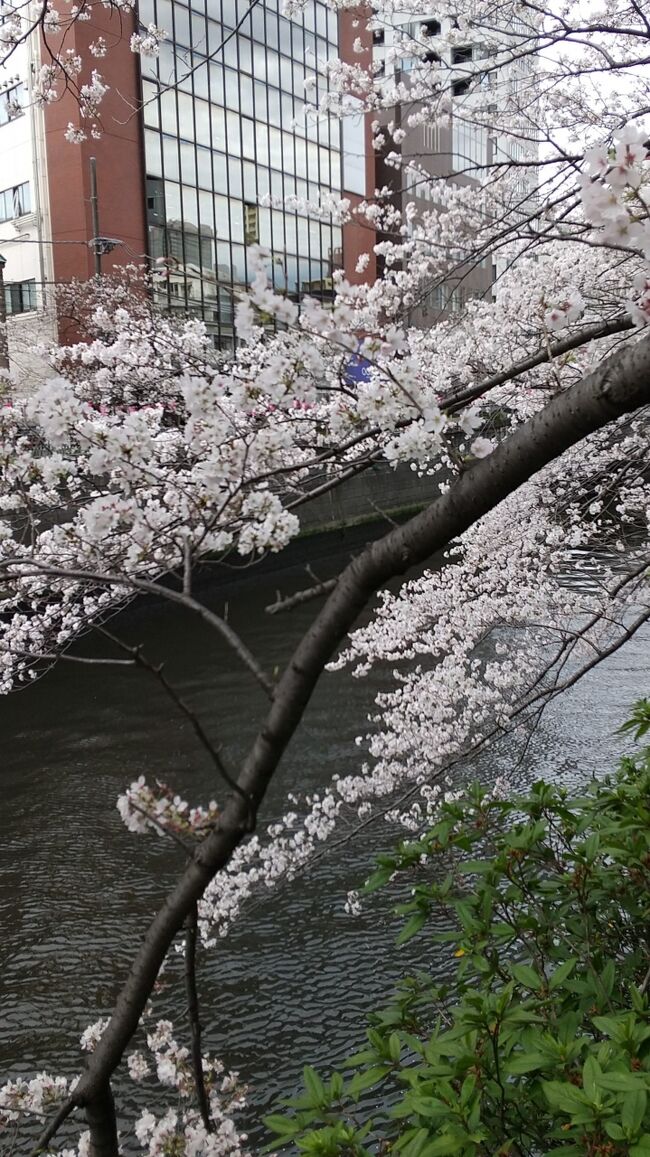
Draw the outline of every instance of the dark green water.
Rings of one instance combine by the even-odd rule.
[[[72,1073],[80,1068],[78,1037],[86,1025],[109,1010],[118,983],[132,958],[134,944],[182,865],[182,852],[161,838],[130,836],[120,821],[114,801],[125,784],[141,774],[171,782],[186,799],[204,801],[220,794],[212,770],[185,721],[176,717],[159,687],[144,672],[63,665],[26,691],[0,701],[2,807],[0,814],[0,1071],[3,1077],[43,1070]],[[312,872],[254,902],[229,937],[200,959],[206,1045],[250,1083],[251,1105],[246,1119],[255,1147],[260,1137],[258,1121],[277,1096],[293,1092],[303,1063],[323,1064],[344,1056],[362,1036],[364,1013],[382,1002],[412,957],[443,974],[447,960],[421,940],[406,953],[394,951],[390,899],[381,897],[356,920],[343,914],[345,892],[364,881],[373,853],[390,844],[391,833],[381,820],[355,841],[319,860]],[[177,610],[158,605],[133,607],[120,621],[122,635],[143,644],[150,658],[166,658],[168,673],[223,744],[233,767],[253,735],[265,703],[250,679],[200,622]],[[622,746],[614,733],[635,697],[648,692],[649,631],[591,674],[546,715],[518,773],[524,782],[540,776],[572,783],[608,769]],[[309,791],[358,768],[362,756],[353,742],[380,686],[388,686],[387,674],[360,682],[338,673],[325,675],[264,805],[264,824],[283,813],[286,791]],[[316,609],[310,604],[286,616],[265,616],[263,608],[276,594],[305,585],[304,574],[289,573],[262,578],[232,590],[214,589],[207,600],[221,610],[227,593],[231,619],[270,671],[283,662]],[[183,996],[172,966],[169,989],[159,998],[158,1015],[170,1012],[183,1024]],[[486,778],[508,770],[508,753],[483,757],[479,773]],[[458,781],[472,777],[475,767],[456,768]]]

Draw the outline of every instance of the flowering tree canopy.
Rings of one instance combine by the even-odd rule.
[[[648,404],[650,400],[650,171],[647,156],[649,22],[642,5],[614,0],[596,14],[570,2],[548,11],[532,3],[440,5],[437,31],[426,30],[427,7],[413,3],[401,24],[388,0],[359,15],[358,64],[327,62],[330,88],[318,115],[370,115],[378,154],[397,179],[355,207],[346,202],[308,206],[310,213],[365,221],[383,275],[373,284],[353,285],[338,275],[331,305],[274,291],[269,255],[259,248],[250,256],[254,276],[235,307],[239,346],[228,360],[214,352],[201,322],[166,318],[140,297],[101,282],[76,290],[88,341],[51,352],[52,378],[27,400],[8,382],[0,419],[0,688],[10,693],[60,659],[81,662],[74,641],[91,629],[106,640],[108,659],[149,668],[214,759],[215,800],[184,802],[171,786],[135,781],[117,802],[129,830],[168,836],[188,849],[188,866],[145,936],[109,1022],[90,1027],[81,1040],[89,1055],[81,1076],[41,1074],[0,1088],[0,1129],[29,1133],[29,1121],[44,1118],[40,1149],[50,1150],[63,1122],[81,1108],[88,1123],[62,1152],[114,1157],[120,1150],[110,1082],[123,1057],[135,1082],[155,1071],[162,1091],[134,1127],[146,1153],[237,1154],[246,1147],[230,1116],[244,1096],[235,1076],[202,1052],[194,996],[189,997],[192,1049],[180,1045],[173,1025],[147,1021],[146,1051],[129,1051],[166,956],[182,926],[190,995],[195,945],[224,936],[254,891],[296,874],[335,828],[389,812],[413,831],[432,816],[449,763],[477,746],[534,723],[547,703],[648,620]],[[299,533],[301,507],[377,462],[402,463],[439,480],[439,494],[427,508],[359,554],[341,575],[278,679],[263,670],[250,643],[203,603],[196,590],[195,572],[202,559],[256,559],[285,548]],[[116,637],[107,622],[126,599],[152,592],[186,609],[224,637],[271,702],[242,766],[230,768],[162,671]],[[347,666],[359,677],[380,661],[395,668],[394,686],[380,697],[365,764],[307,799],[293,797],[282,820],[265,828],[258,808],[326,664]],[[36,24],[47,30],[86,17],[88,7],[47,4],[0,8],[1,42],[7,57]],[[452,118],[469,153],[450,181],[404,149],[409,132],[445,130]],[[561,576],[583,547],[602,547],[612,563],[598,592],[569,598]],[[444,551],[446,564],[381,597],[370,625],[354,632],[357,615],[385,583]],[[45,100],[88,65],[57,54],[47,66]],[[95,73],[80,89],[79,114],[94,124],[105,81]],[[441,310],[434,326],[412,325],[414,310],[438,292],[460,308]],[[467,300],[459,293],[473,269],[495,269],[489,294]],[[381,61],[366,60],[366,28],[391,31]],[[163,30],[138,32],[133,49],[154,52]],[[365,365],[361,381],[350,382],[350,357]]]

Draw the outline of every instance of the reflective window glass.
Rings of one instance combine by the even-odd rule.
[[[253,89],[253,82],[249,77],[239,74],[240,109],[243,115],[254,116]]]
[[[267,103],[267,91],[266,86],[256,82],[254,84],[254,115],[259,119],[268,120]]]
[[[149,130],[145,130],[145,151],[147,172],[159,177],[163,175],[162,160],[162,140],[159,133]]]
[[[238,77],[236,72],[230,69],[225,69],[225,97],[226,107],[230,109],[239,109],[239,94]]]
[[[236,4],[236,0],[221,0],[222,22],[230,28],[234,28],[237,22]]]
[[[260,208],[258,212],[259,244],[268,248],[272,247],[271,224],[271,214],[269,209]]]
[[[223,103],[223,68],[221,64],[210,63],[209,68],[210,97],[212,102],[222,106]]]
[[[282,169],[282,135],[278,129],[271,128],[268,135],[269,143],[269,155],[271,168]]]
[[[182,220],[185,225],[190,224],[198,226],[198,192],[195,185],[188,187],[183,185],[181,190],[182,194]]]
[[[167,221],[177,221],[181,220],[181,206],[180,185],[171,182],[165,179],[165,216]]]
[[[253,74],[256,80],[262,83],[266,83],[266,51],[263,46],[255,42],[252,47],[253,55]]]
[[[226,147],[225,114],[224,109],[213,106],[211,108],[212,147],[225,151]]]
[[[173,89],[162,93],[160,104],[160,117],[162,130],[175,136],[178,130],[176,103],[176,94]]]
[[[178,180],[180,176],[178,145],[177,137],[165,136],[162,138],[163,144],[163,154],[164,174],[167,179]]]
[[[248,161],[242,163],[242,172],[243,194],[245,200],[250,203],[256,202],[257,198],[257,190],[256,169],[254,164]]]
[[[277,53],[270,50],[266,52],[266,57],[267,79],[269,84],[279,86],[280,84],[280,59]]]
[[[196,159],[198,182],[199,186],[205,189],[212,189],[212,155],[210,150],[206,148],[197,148],[196,153]]]
[[[156,9],[156,14],[155,23],[166,31],[171,38],[173,30],[173,19],[172,4],[171,0],[157,0]]]
[[[178,102],[179,132],[181,137],[185,139],[194,139],[194,102],[191,96],[180,91],[177,95]]]
[[[193,144],[185,143],[180,144],[181,178],[183,183],[187,185],[197,186],[196,155]]]
[[[270,190],[271,194],[274,198],[283,198],[290,195],[292,191],[286,174],[279,171],[271,170],[270,175],[271,186]]]
[[[226,65],[236,70],[238,66],[237,38],[233,37],[232,39],[225,41],[222,51],[222,59]]]
[[[242,174],[241,161],[237,158],[228,158],[228,165],[229,192],[232,197],[242,197],[243,193],[242,182]]]
[[[257,178],[257,194],[259,198],[269,195],[271,193],[270,174],[268,169],[263,167],[257,166],[256,172]]]
[[[191,21],[192,48],[195,53],[199,53],[207,54],[207,34],[206,23],[203,17],[192,13]]]
[[[211,131],[210,108],[209,104],[205,101],[197,99],[194,103],[195,133],[195,140],[200,144],[209,147],[211,142]]]
[[[218,196],[214,198],[214,207],[217,235],[218,238],[228,237],[230,233],[230,221],[228,207],[228,200],[224,197]]]
[[[191,46],[191,40],[189,11],[177,3],[174,6],[174,32],[175,42],[185,46]]]
[[[242,152],[244,156],[254,160],[255,156],[256,126],[252,120],[242,118],[241,123],[241,130]]]
[[[214,203],[215,199],[212,193],[200,191],[198,195],[199,217],[202,232],[212,235],[214,232]]]
[[[143,108],[143,112],[145,124],[155,127],[159,127],[160,119],[160,113],[158,103],[158,85],[149,81],[143,80],[142,88]]]
[[[295,170],[296,174],[306,173],[307,169],[307,161],[305,141],[300,138],[294,138],[295,158]]]
[[[218,153],[213,153],[213,187],[215,192],[227,194],[228,190],[228,174],[227,161],[225,155]]]
[[[267,47],[277,50],[279,46],[279,31],[277,18],[267,12],[266,25],[266,30],[265,34]]]
[[[268,119],[270,123],[281,126],[282,122],[281,99],[280,92],[274,88],[270,88],[267,90],[268,98]],[[259,86],[256,84],[256,93]]]
[[[251,13],[250,22],[250,29],[253,38],[262,44],[266,44],[266,35],[264,13],[264,9],[262,5],[258,4]],[[273,23],[272,17],[268,23]]]
[[[274,249],[283,250],[285,247],[285,214],[278,210],[272,210],[270,215],[271,217],[272,242]]]
[[[227,149],[229,153],[238,156],[241,154],[241,139],[239,118],[236,113],[228,111],[226,115],[227,139]]]
[[[239,37],[239,71],[244,73],[251,74],[253,70],[253,66],[252,45],[250,40],[243,37]]]
[[[268,129],[267,125],[262,122],[255,122],[255,137],[257,158],[260,164],[268,166],[269,162]],[[242,125],[249,123],[242,121]]]

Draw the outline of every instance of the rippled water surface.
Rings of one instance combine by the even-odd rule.
[[[176,716],[158,685],[143,671],[63,665],[26,691],[0,701],[2,744],[0,838],[0,960],[1,970],[0,1073],[13,1075],[41,1070],[75,1072],[79,1065],[78,1036],[87,1024],[110,1008],[117,984],[132,957],[135,942],[182,865],[182,853],[162,839],[133,837],[120,822],[114,801],[125,783],[143,773],[172,783],[185,798],[207,801],[218,793],[212,770],[185,721]],[[444,973],[444,952],[421,941],[398,953],[388,898],[381,897],[356,920],[343,915],[344,893],[364,879],[374,852],[389,844],[391,834],[383,820],[319,861],[311,873],[255,902],[229,937],[199,962],[206,1044],[249,1081],[252,1099],[246,1122],[257,1144],[260,1115],[278,1096],[294,1092],[303,1063],[325,1064],[349,1052],[363,1034],[364,1013],[381,1003],[411,959]],[[264,702],[249,678],[199,621],[166,606],[137,606],[119,621],[121,635],[143,644],[150,658],[166,659],[168,673],[205,721],[233,766],[251,739]],[[614,733],[635,697],[648,692],[649,631],[592,673],[547,713],[517,774],[525,781],[540,777],[575,782],[610,768],[622,744]],[[324,677],[265,803],[264,822],[281,813],[286,791],[314,789],[358,767],[361,755],[353,742],[386,674],[361,682],[337,672]],[[230,617],[270,670],[283,661],[315,610],[308,605],[287,616],[270,617],[262,612],[277,590],[304,585],[304,575],[285,574],[211,593],[212,604],[222,610],[227,592]],[[172,1011],[182,1024],[183,997],[172,966],[169,989],[160,997],[159,1012]],[[479,773],[486,778],[509,769],[508,753],[483,758]],[[477,769],[463,766],[454,773],[463,781]]]

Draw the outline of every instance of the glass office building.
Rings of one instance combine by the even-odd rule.
[[[142,73],[147,216],[150,256],[154,259],[159,296],[173,306],[202,314],[220,347],[228,348],[233,342],[233,307],[239,290],[247,283],[247,246],[258,243],[270,251],[269,274],[278,290],[294,297],[304,293],[325,297],[331,295],[332,273],[342,263],[342,230],[326,221],[284,208],[280,202],[291,195],[317,203],[325,193],[342,191],[341,124],[329,117],[305,118],[306,100],[316,105],[325,90],[324,61],[338,54],[338,15],[317,0],[292,20],[281,15],[282,0],[215,0],[139,0],[140,25],[154,24],[168,33],[157,57],[142,57]],[[345,178],[354,191],[364,193],[362,170]]]

